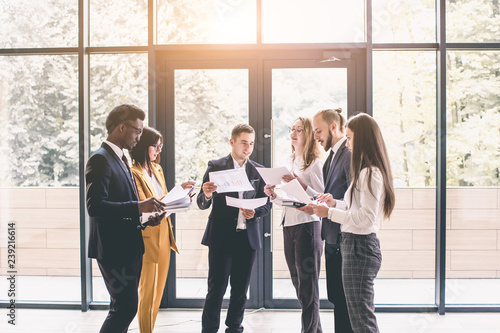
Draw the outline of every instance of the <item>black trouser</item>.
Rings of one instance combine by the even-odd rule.
[[[222,247],[213,246],[209,247],[209,258],[208,291],[206,297],[202,315],[202,333],[214,333],[218,331],[220,323],[220,314],[223,298],[229,281],[231,286],[230,299],[225,323],[228,328],[226,332],[236,333],[244,331],[241,325],[243,320],[248,288],[250,281],[251,272],[256,256],[256,251],[250,247],[246,230],[235,233],[235,240],[232,246]]]
[[[351,327],[342,280],[342,258],[339,244],[330,244],[325,242],[325,253],[326,269],[327,285],[328,299],[334,306],[334,325],[336,333],[352,333],[353,331]]]
[[[97,261],[107,289],[110,295],[110,309],[106,318],[100,330],[101,333],[123,333],[127,332],[129,325],[137,313],[138,299],[138,287],[142,265],[142,254],[137,254],[136,257],[126,261],[116,260],[102,260],[98,259]]]
[[[295,288],[298,300],[302,310],[301,322],[302,326],[301,333],[321,333],[322,331],[319,313],[319,275],[320,271],[322,250],[321,225],[320,221],[314,221],[283,228],[285,257],[289,270],[292,282]]]

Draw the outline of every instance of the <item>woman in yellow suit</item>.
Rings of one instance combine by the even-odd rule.
[[[170,217],[162,219],[160,225],[153,227],[146,227],[142,232],[145,248],[145,252],[143,256],[143,262],[139,286],[138,322],[141,333],[151,333],[153,330],[163,293],[169,269],[171,249],[179,253],[174,238]],[[160,155],[163,145],[163,138],[159,131],[149,127],[145,127],[139,142],[130,152],[133,162],[132,171],[134,175],[140,200],[152,197],[160,198],[167,194],[166,184],[162,169],[159,163]],[[194,186],[195,182],[189,181],[181,184],[184,189]]]

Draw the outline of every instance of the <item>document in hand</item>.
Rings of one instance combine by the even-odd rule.
[[[177,185],[163,197],[161,201],[167,205],[166,210],[168,213],[181,212],[187,211],[191,206],[191,201],[189,196],[187,192],[183,189],[181,185]]]
[[[267,203],[268,199],[267,197],[251,199],[242,199],[226,196],[226,204],[233,207],[247,209],[254,209],[264,205]]]
[[[267,185],[276,185],[281,184],[283,176],[288,175],[292,176],[292,175],[289,170],[285,167],[273,168],[264,168],[256,167],[257,170]]]
[[[244,168],[238,169],[231,169],[213,172],[209,172],[209,178],[210,182],[214,182],[217,187],[217,193],[233,192],[248,191],[254,190],[248,179],[247,175]]]
[[[287,184],[281,186],[281,189],[286,192],[289,196],[293,197],[296,201],[307,204],[311,203],[312,201],[308,194],[305,191],[296,178],[288,183],[285,183]]]

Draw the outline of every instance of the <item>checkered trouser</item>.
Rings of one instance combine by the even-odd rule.
[[[342,233],[341,247],[342,261],[342,276],[344,289],[351,325],[354,333],[378,333],[379,331],[375,315],[374,298],[374,281],[381,266],[382,259],[379,241],[375,233],[367,235],[359,235],[348,233]]]

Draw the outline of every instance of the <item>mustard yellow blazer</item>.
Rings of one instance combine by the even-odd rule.
[[[143,258],[144,262],[152,262],[157,263],[159,251],[165,251],[168,249],[164,249],[167,238],[170,240],[170,248],[179,254],[175,241],[170,217],[162,219],[160,225],[153,227],[146,227],[142,232],[145,248],[145,252]],[[134,175],[138,190],[139,200],[144,200],[153,196],[153,186],[140,164],[134,163],[131,169]],[[168,193],[163,172],[161,166],[155,163],[152,163],[152,170],[155,176],[161,185],[165,194]]]

